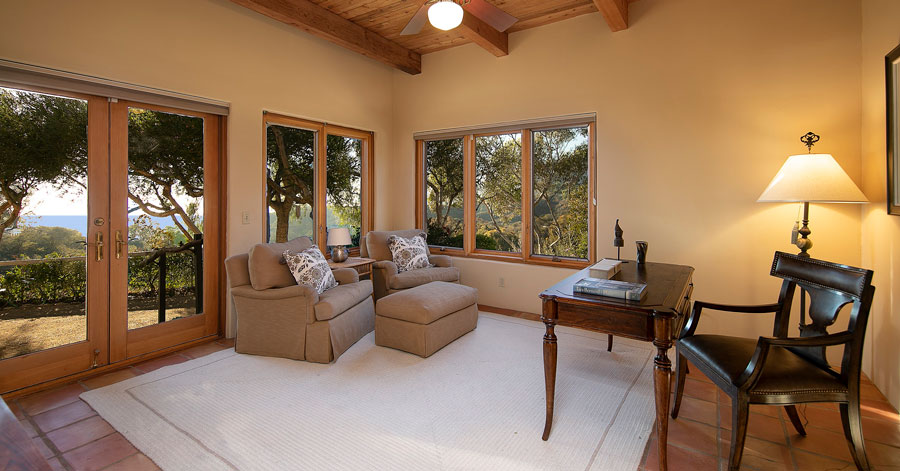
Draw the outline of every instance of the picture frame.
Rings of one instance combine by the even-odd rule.
[[[888,214],[900,216],[900,45],[885,56],[886,86],[887,160],[887,206]]]

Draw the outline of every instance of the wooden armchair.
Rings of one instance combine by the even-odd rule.
[[[780,252],[776,252],[770,274],[784,280],[777,303],[757,306],[735,306],[696,302],[676,344],[676,394],[671,417],[677,418],[683,392],[688,360],[732,398],[732,433],[729,470],[739,470],[744,445],[750,404],[783,405],[796,430],[802,435],[806,434],[794,404],[817,402],[838,402],[845,435],[854,461],[859,469],[869,470],[863,439],[859,408],[861,359],[866,325],[875,288],[871,285],[872,271]],[[695,333],[703,309],[743,313],[775,313],[773,336],[755,339]],[[809,324],[801,325],[801,338],[787,337],[793,295],[797,286],[810,294]],[[830,335],[827,330],[835,321],[840,311],[850,303],[848,330]],[[840,370],[833,369],[826,361],[825,350],[826,346],[844,346]]]

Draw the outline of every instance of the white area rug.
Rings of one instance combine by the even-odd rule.
[[[559,353],[555,417],[550,439],[542,442],[545,402],[541,341],[544,329],[541,323],[481,312],[478,328],[427,359],[374,345],[374,333],[367,335],[331,365],[237,354],[229,349],[82,394],[83,398],[132,443],[166,470],[490,470],[636,470],[654,421],[651,345],[617,338],[612,353],[607,353],[605,335],[558,327]]]

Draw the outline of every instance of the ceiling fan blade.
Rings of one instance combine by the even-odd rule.
[[[406,25],[400,34],[403,35],[413,35],[419,33],[422,29],[427,20],[428,3],[421,6]]]
[[[497,30],[503,32],[519,20],[518,19],[484,0],[472,0],[464,7],[474,15]]]

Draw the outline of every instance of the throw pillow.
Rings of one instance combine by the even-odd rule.
[[[398,266],[398,272],[401,272],[423,268],[430,267],[428,256],[428,247],[425,240],[426,234],[422,233],[410,238],[406,238],[395,235],[391,235],[388,240],[388,246],[392,254],[393,262]]]
[[[315,289],[319,294],[338,285],[327,262],[319,249],[315,244],[310,247],[300,252],[293,252],[288,250],[283,253],[284,258],[294,278],[298,284],[308,286]]]

